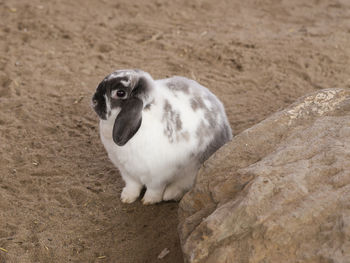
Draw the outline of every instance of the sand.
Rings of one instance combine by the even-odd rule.
[[[105,75],[117,69],[140,68],[157,78],[179,75],[195,79],[212,90],[224,103],[234,134],[248,128],[307,93],[322,88],[350,87],[350,2],[346,0],[284,1],[271,0],[261,1],[218,0],[170,1],[57,0],[47,1],[0,0],[0,263],[9,262],[183,262],[177,231],[177,202],[171,202],[145,207],[139,201],[130,205],[122,204],[119,199],[123,183],[117,171],[110,162],[98,137],[98,119],[90,106],[90,99],[97,85]],[[156,258],[166,247],[171,252],[161,260]]]

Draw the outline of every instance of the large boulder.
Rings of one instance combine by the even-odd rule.
[[[252,262],[350,262],[350,89],[329,89],[320,91],[302,98],[288,108],[275,114],[258,124],[236,136],[233,140],[222,148],[207,161],[199,172],[195,186],[181,201],[179,211],[179,233],[186,262]]]

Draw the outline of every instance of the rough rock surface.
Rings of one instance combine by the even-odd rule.
[[[195,187],[181,201],[179,213],[180,220],[179,231],[186,262],[328,262],[350,262],[350,89],[327,89],[304,97],[286,109],[275,114],[237,136],[207,161],[199,173]]]

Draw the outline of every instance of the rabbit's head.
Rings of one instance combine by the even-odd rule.
[[[101,120],[106,120],[113,116],[115,119],[113,130],[113,140],[117,145],[122,146],[126,144],[135,134],[141,126],[142,118],[142,111],[152,100],[151,96],[153,80],[149,74],[145,72],[137,70],[120,70],[108,75],[98,86],[92,100],[92,107],[98,115]]]

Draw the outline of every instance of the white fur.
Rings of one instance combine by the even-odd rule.
[[[185,81],[190,87],[191,95],[181,91],[174,92],[165,85],[170,79],[151,81],[153,88],[151,92],[152,104],[149,109],[142,111],[142,125],[135,135],[123,146],[119,146],[113,142],[112,134],[114,122],[120,110],[112,110],[107,120],[100,120],[100,134],[102,142],[108,153],[109,158],[120,171],[122,177],[126,184],[121,195],[121,200],[126,203],[134,202],[138,197],[143,186],[146,186],[147,190],[142,200],[144,204],[151,204],[166,200],[179,200],[188,189],[193,185],[196,174],[201,164],[193,155],[204,150],[213,137],[214,133],[200,142],[196,133],[201,122],[205,121],[203,109],[192,110],[190,101],[194,94],[211,94],[208,90],[194,81],[178,77],[180,81]],[[170,104],[172,109],[180,114],[182,125],[180,133],[173,132],[171,140],[165,133],[164,106],[167,100]],[[220,103],[221,110],[218,117],[219,127],[227,119],[222,104]],[[209,108],[213,107],[211,101],[207,99],[203,101]],[[110,110],[110,103],[106,97],[106,103]]]

